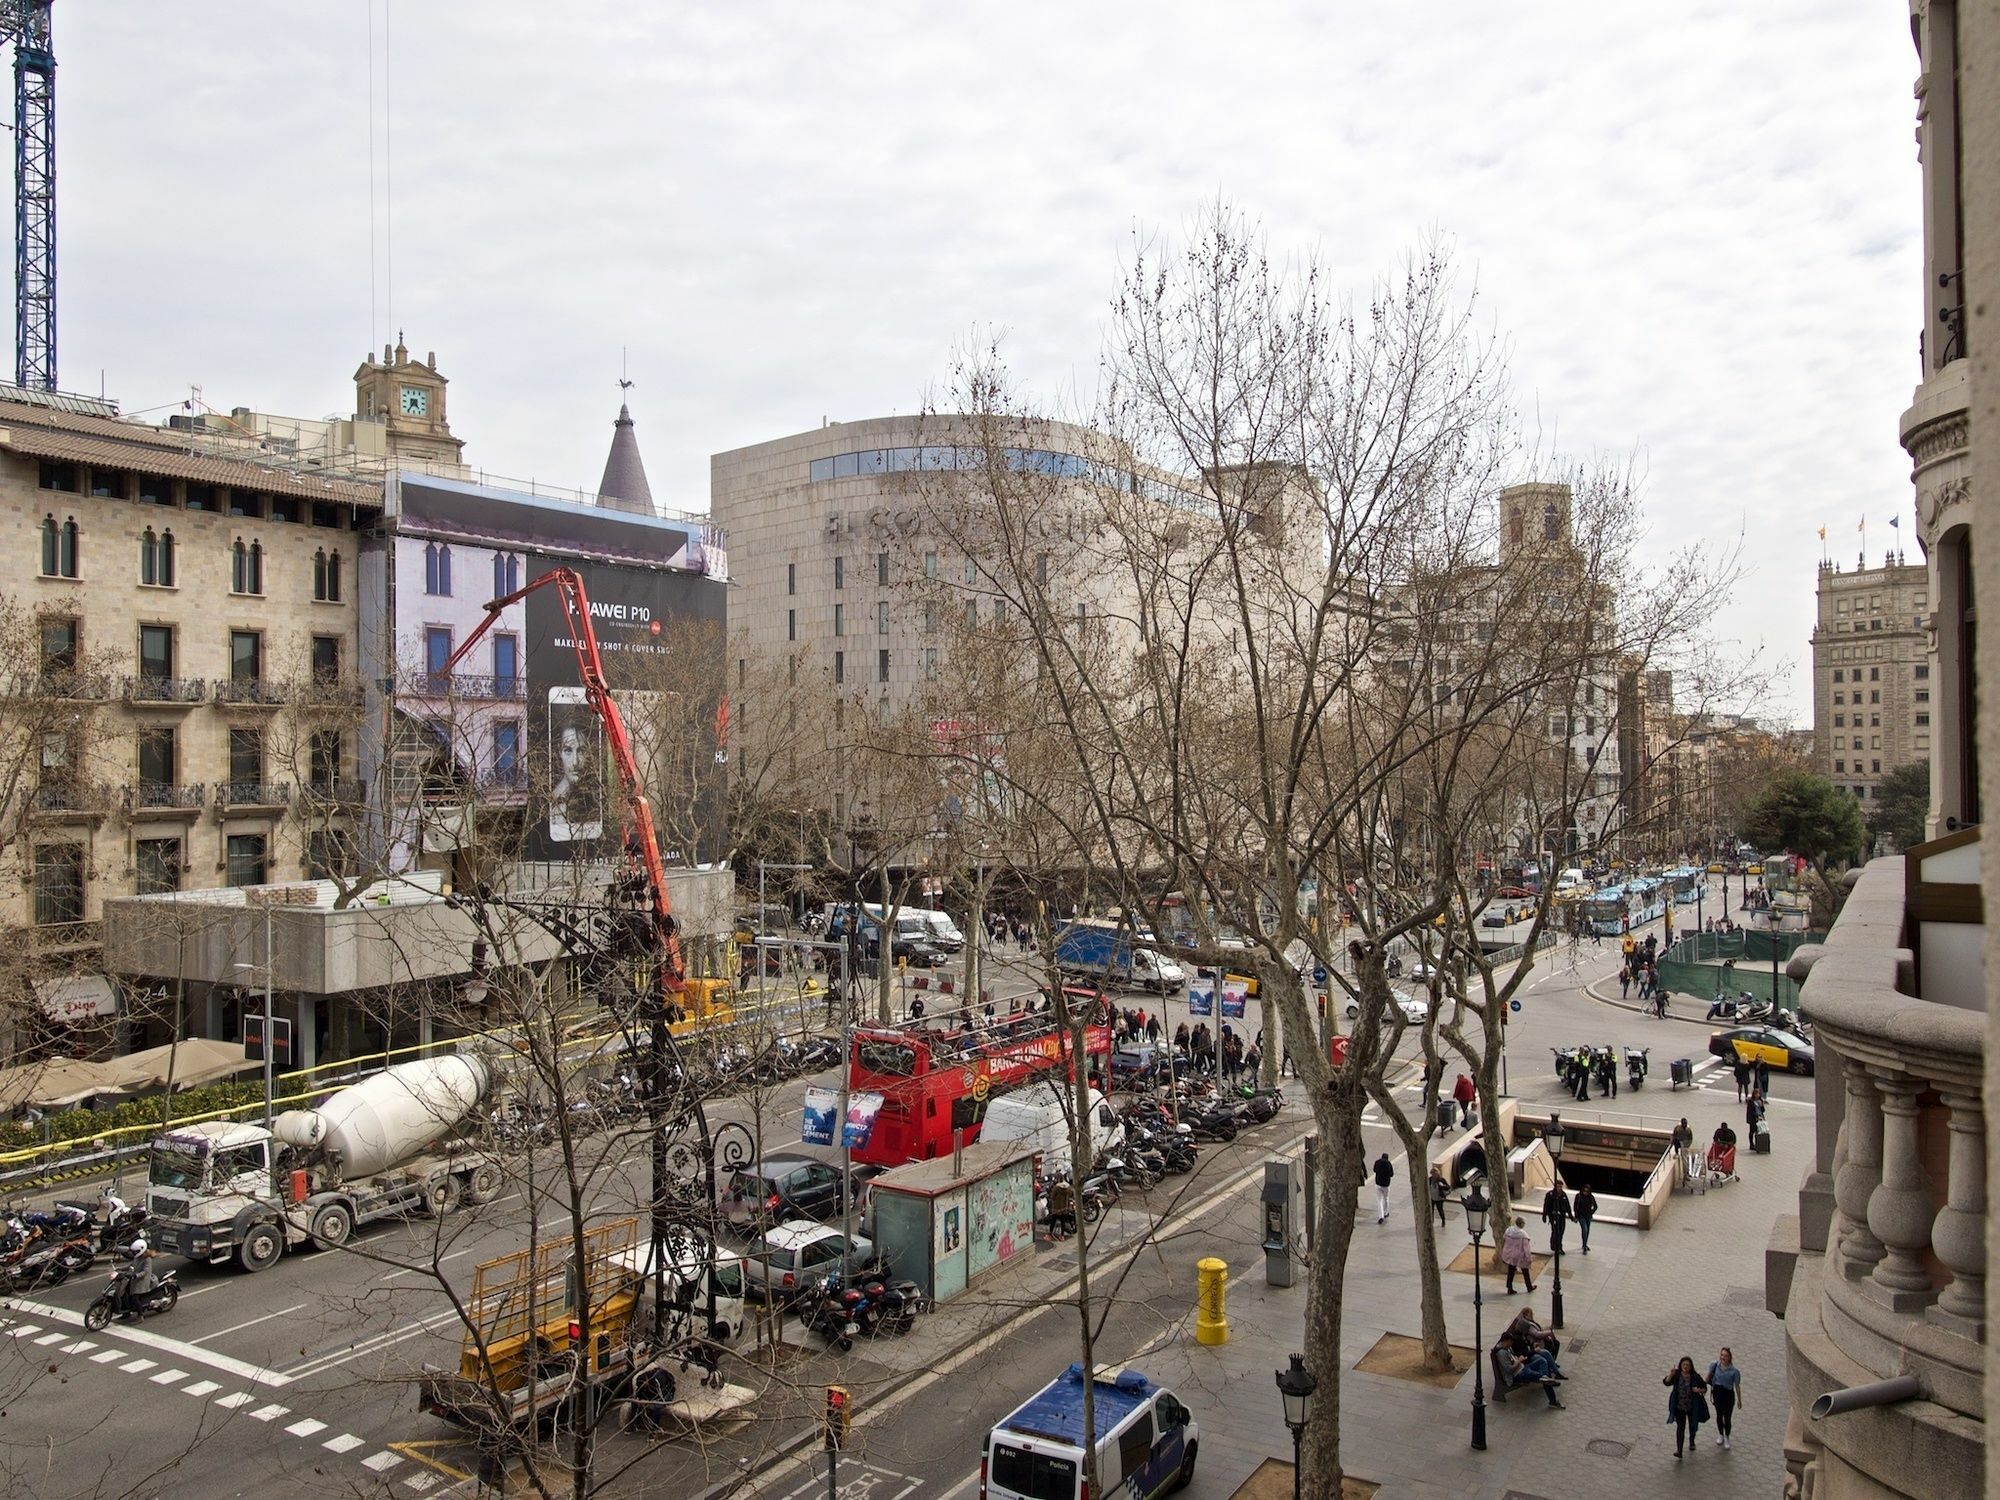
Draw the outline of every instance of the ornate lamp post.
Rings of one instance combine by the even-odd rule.
[[[1483,1324],[1482,1318],[1483,1300],[1480,1267],[1482,1241],[1490,1205],[1479,1182],[1475,1181],[1461,1202],[1474,1255],[1475,1297],[1475,1387],[1473,1395],[1471,1445],[1474,1450],[1486,1450],[1486,1407],[1483,1382],[1484,1361]]]
[[[1308,1423],[1317,1386],[1317,1378],[1303,1366],[1303,1355],[1295,1353],[1290,1356],[1289,1369],[1276,1373],[1276,1383],[1281,1394],[1285,1422],[1291,1433],[1294,1449],[1294,1500],[1302,1500],[1301,1458],[1303,1433]]]
[[[1555,1224],[1553,1237],[1554,1267],[1551,1314],[1551,1327],[1560,1330],[1564,1327],[1561,1263],[1567,1216],[1566,1212]],[[1552,1114],[1542,1133],[1542,1138],[1554,1164],[1557,1191],[1562,1193],[1564,1186],[1561,1171],[1561,1160],[1566,1138],[1566,1131],[1557,1115]]]

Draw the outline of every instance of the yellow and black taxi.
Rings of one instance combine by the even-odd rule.
[[[1752,1065],[1762,1062],[1772,1068],[1804,1076],[1814,1075],[1815,1053],[1812,1043],[1794,1033],[1777,1027],[1752,1025],[1733,1028],[1712,1033],[1709,1044],[1710,1053],[1732,1064],[1740,1060]]]

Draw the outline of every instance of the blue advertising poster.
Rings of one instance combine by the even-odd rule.
[[[809,1087],[805,1092],[801,1125],[801,1139],[804,1144],[827,1146],[833,1145],[834,1121],[838,1112],[838,1096],[835,1091],[822,1087]]]
[[[1190,982],[1188,993],[1188,1008],[1191,1016],[1208,1016],[1213,1014],[1215,978],[1202,972]]]
[[[885,1098],[881,1093],[854,1093],[849,1096],[848,1106],[843,1135],[843,1145],[849,1149],[860,1149],[866,1147]]]
[[[1248,987],[1247,981],[1231,977],[1225,980],[1222,987],[1221,1012],[1222,1016],[1241,1018],[1246,1014],[1247,991]]]

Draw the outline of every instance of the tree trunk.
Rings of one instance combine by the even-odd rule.
[[[1419,1278],[1423,1370],[1427,1373],[1442,1373],[1452,1368],[1449,1341],[1441,1288],[1441,1268],[1428,1187],[1427,1143],[1431,1132],[1414,1128],[1383,1087],[1376,1100],[1404,1150],[1414,1220]]]
[[[1363,1099],[1359,1085],[1347,1080],[1345,1068],[1336,1071],[1331,1085],[1313,1099],[1313,1113],[1320,1133],[1323,1173],[1314,1246],[1309,1271],[1303,1340],[1320,1387],[1301,1446],[1300,1475],[1304,1494],[1339,1496],[1343,1475],[1340,1457],[1343,1293],[1344,1274],[1356,1220],[1356,1189],[1364,1174],[1364,1149],[1358,1120]]]

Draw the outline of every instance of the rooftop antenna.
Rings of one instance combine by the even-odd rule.
[[[622,393],[630,390],[634,384],[628,377],[628,350],[627,346],[621,346],[621,374],[618,384]]]

